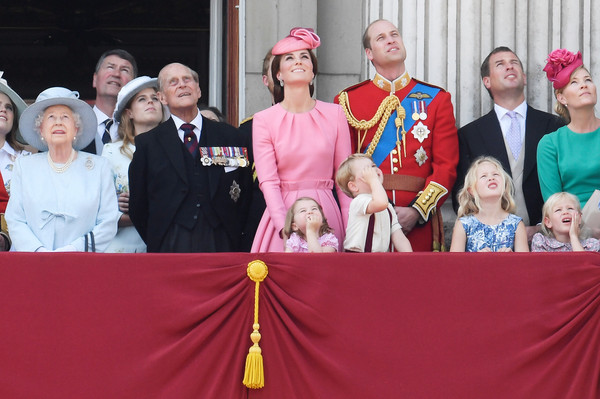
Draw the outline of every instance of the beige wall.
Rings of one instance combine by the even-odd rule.
[[[559,47],[582,51],[586,65],[591,66],[592,76],[598,76],[600,57],[600,2],[593,0],[323,0],[241,0],[241,6],[245,8],[245,36],[242,42],[245,47],[245,72],[242,77],[244,92],[240,98],[244,103],[247,116],[270,105],[270,97],[262,84],[260,69],[264,54],[276,41],[288,34],[290,28],[297,26],[313,27],[322,39],[322,45],[317,51],[320,72],[317,81],[317,98],[328,102],[343,88],[372,76],[373,72],[364,55],[361,43],[363,30],[369,22],[378,18],[385,18],[397,23],[404,39],[408,54],[407,68],[413,76],[444,87],[452,94],[458,126],[463,125],[491,110],[491,100],[481,84],[479,69],[482,59],[496,46],[505,45],[514,49],[523,61],[528,76],[527,101],[536,108],[551,111],[553,96],[542,69],[547,55],[553,49]]]

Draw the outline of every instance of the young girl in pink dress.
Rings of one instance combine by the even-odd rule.
[[[282,252],[284,248],[283,229],[287,210],[299,197],[311,197],[323,207],[323,212],[339,242],[343,242],[350,199],[339,190],[338,195],[342,211],[336,202],[332,190],[334,186],[333,180],[338,167],[351,153],[349,128],[342,108],[338,105],[319,101],[312,98],[314,78],[317,72],[317,60],[311,51],[320,45],[320,38],[310,29],[294,28],[287,37],[278,42],[272,49],[273,57],[271,72],[275,83],[274,92],[275,105],[254,115],[253,122],[253,147],[256,171],[267,206],[260,223],[252,247],[252,252]]]
[[[339,248],[339,243],[328,224],[321,206],[313,199],[309,197],[302,197],[297,199],[287,213],[285,222],[284,233],[288,238],[285,245],[285,252],[336,252]]]

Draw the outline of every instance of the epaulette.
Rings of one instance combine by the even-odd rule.
[[[253,119],[253,115],[251,116],[246,118],[240,122],[238,127],[252,120]]]
[[[353,85],[348,87],[342,90],[338,93],[338,97],[342,92],[348,92],[364,85],[373,82],[370,80],[366,80]]]
[[[415,81],[421,84],[435,88],[439,89],[444,92],[447,90],[440,86],[434,85],[430,83],[423,81],[420,80],[415,78],[411,78]]]

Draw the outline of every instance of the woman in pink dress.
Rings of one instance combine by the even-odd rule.
[[[327,219],[339,242],[343,242],[348,214],[349,198],[336,187],[342,211],[333,197],[334,177],[338,167],[351,153],[349,129],[343,110],[339,105],[319,101],[312,98],[314,78],[317,72],[317,61],[312,51],[320,45],[320,39],[311,29],[294,28],[287,37],[279,41],[271,50],[274,56],[271,71],[275,84],[274,93],[275,105],[254,115],[253,122],[253,147],[256,171],[267,206],[260,223],[252,247],[252,252],[284,252],[284,242],[282,235],[287,209],[300,197],[311,197],[321,204]]]

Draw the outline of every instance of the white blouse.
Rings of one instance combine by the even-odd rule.
[[[0,172],[3,180],[6,192],[10,195],[10,184],[13,174],[14,164],[17,158],[24,155],[28,155],[32,154],[28,151],[17,151],[7,142],[0,149]]]
[[[112,167],[114,184],[117,195],[125,192],[129,192],[128,175],[129,164],[132,160],[121,152],[123,140],[112,143],[108,143],[104,145],[102,156],[108,159]],[[147,252],[146,245],[134,226],[126,226],[124,227],[119,227],[117,234],[110,244],[106,251],[112,253],[124,253]],[[135,150],[135,145],[127,144],[132,154]],[[120,211],[118,215],[123,215]]]

